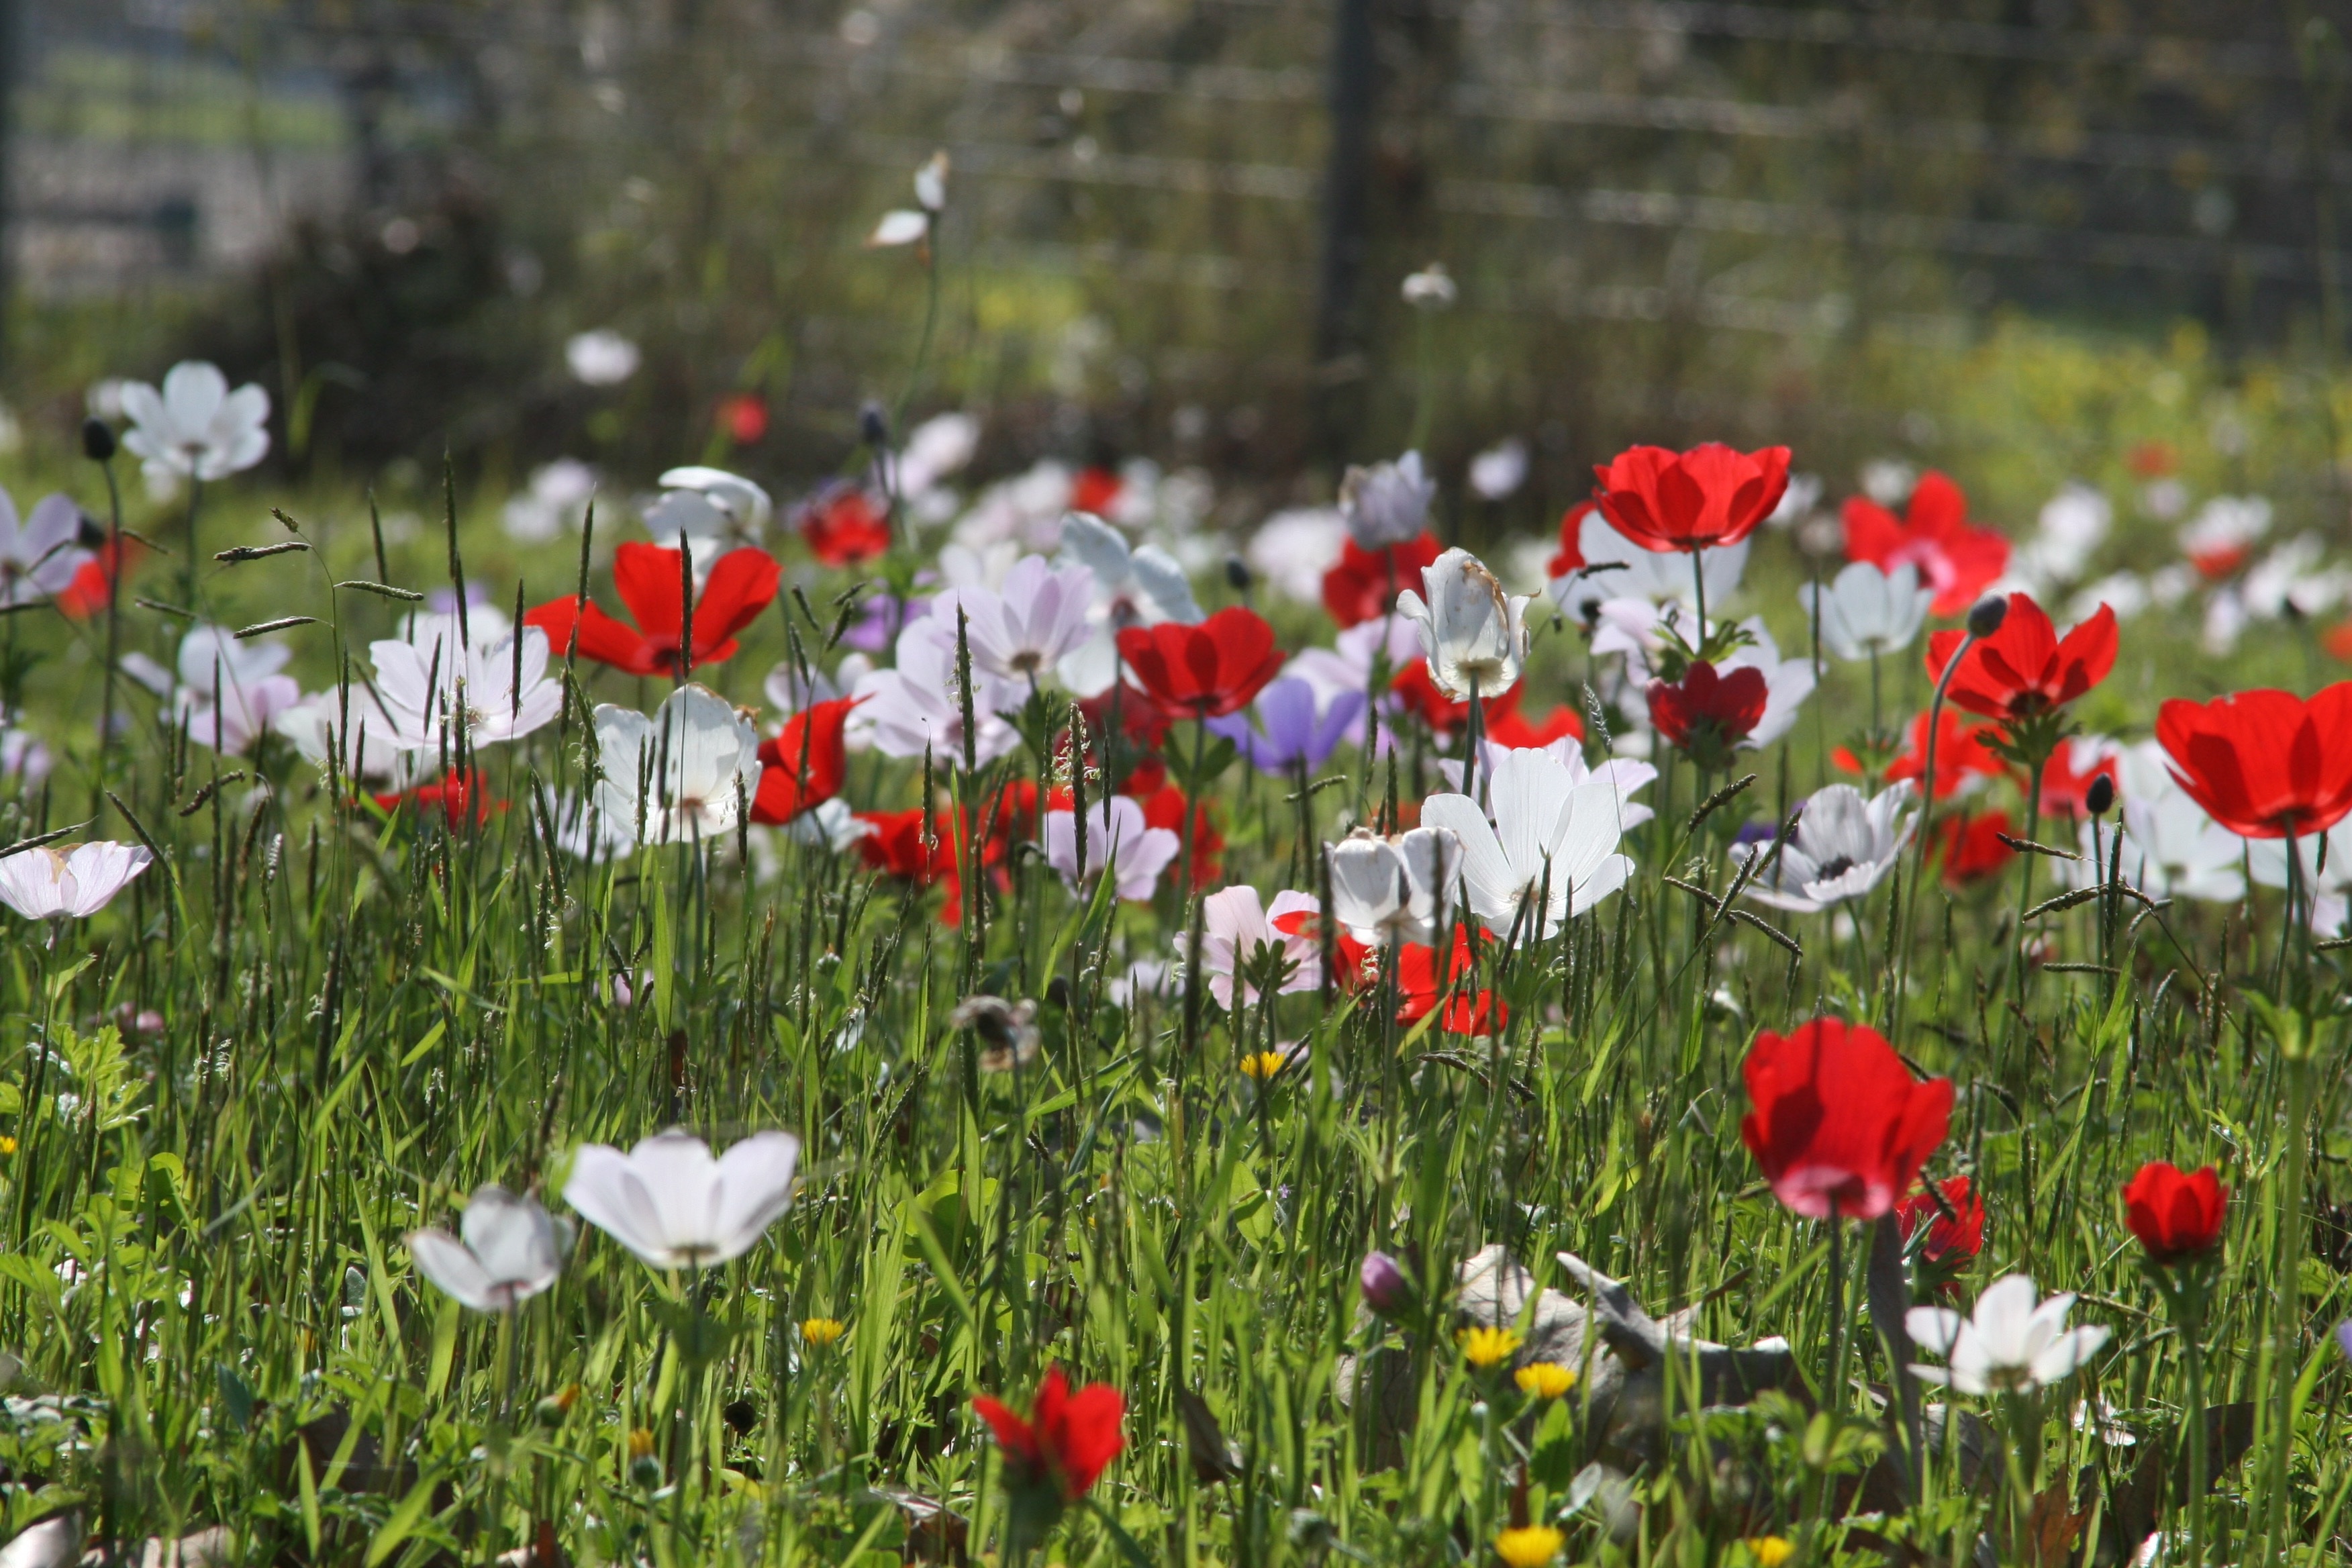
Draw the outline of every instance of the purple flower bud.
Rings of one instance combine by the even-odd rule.
[[[2335,1331],[2335,1337],[2339,1349],[2348,1359],[2352,1359],[2352,1319],[2348,1319],[2337,1325]]]
[[[1367,1254],[1360,1268],[1360,1285],[1365,1303],[1376,1313],[1384,1316],[1395,1316],[1409,1305],[1412,1295],[1411,1286],[1399,1262],[1387,1253],[1374,1251]]]

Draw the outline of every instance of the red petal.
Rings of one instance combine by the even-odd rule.
[[[679,551],[640,542],[627,542],[617,547],[614,565],[614,587],[640,629],[650,640],[675,643],[681,628],[683,609],[682,562]]]

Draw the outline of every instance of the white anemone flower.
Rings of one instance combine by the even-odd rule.
[[[176,717],[192,741],[226,755],[243,754],[302,698],[298,682],[279,672],[291,657],[291,648],[278,641],[239,640],[225,628],[201,623],[184,636],[176,658],[176,676],[140,655],[126,655],[121,668],[135,679],[173,701]]]
[[[2179,534],[2180,548],[2192,561],[2209,563],[2218,576],[2226,573],[2259,540],[2268,532],[2273,521],[2272,503],[2262,496],[2217,496],[2209,500]]]
[[[715,1267],[744,1254],[790,1204],[801,1141],[789,1132],[762,1131],[739,1142],[716,1160],[701,1139],[674,1128],[639,1142],[625,1154],[608,1145],[586,1144],[577,1152],[563,1194],[566,1202],[632,1253],[656,1268]]]
[[[1094,579],[1085,568],[1056,568],[1041,555],[1021,557],[1005,574],[1001,588],[971,587],[956,589],[956,599],[966,615],[968,641],[974,668],[1013,682],[1034,682],[1090,640]]]
[[[619,384],[631,377],[641,364],[642,354],[635,342],[610,329],[595,329],[572,335],[565,343],[565,363],[574,377],[583,384],[601,387]]]
[[[2025,1393],[2065,1380],[2105,1343],[2110,1331],[2101,1325],[2065,1329],[2065,1318],[2076,1297],[2063,1292],[2037,1304],[2037,1287],[2029,1277],[2014,1273],[1992,1282],[1978,1299],[1972,1316],[1965,1319],[1949,1309],[1927,1306],[1912,1308],[1905,1320],[1909,1337],[1921,1351],[1947,1358],[1948,1366],[1913,1364],[1909,1370],[1926,1383],[1948,1385],[1964,1394]]]
[[[642,511],[644,520],[653,538],[676,549],[679,538],[696,541],[734,537],[755,541],[770,521],[773,510],[771,495],[756,482],[719,468],[699,466],[672,468],[658,477],[664,492]]]
[[[419,1229],[407,1237],[413,1261],[426,1279],[467,1307],[478,1311],[507,1311],[551,1287],[560,1273],[571,1238],[571,1224],[551,1215],[534,1197],[515,1194],[497,1184],[478,1187],[461,1215],[457,1237],[440,1228]]]
[[[99,911],[149,866],[153,856],[142,846],[95,841],[70,847],[40,846],[0,858],[0,900],[28,920],[56,917],[85,918]]]
[[[1866,801],[1851,784],[1823,786],[1802,804],[1797,829],[1782,846],[1777,860],[1745,885],[1746,896],[1793,912],[1819,913],[1841,902],[1866,896],[1892,870],[1912,837],[1917,819],[1906,814],[1914,792],[1910,781],[1902,781]],[[1770,851],[1767,841],[1735,845],[1730,853],[1738,865]]]
[[[355,680],[347,688],[303,694],[297,702],[276,714],[271,728],[289,740],[305,760],[324,771],[331,762],[333,772],[344,779],[383,783],[395,791],[407,788],[418,775],[415,752],[400,743],[400,726],[368,684]]]
[[[2328,903],[2333,913],[2319,929],[2331,933],[2343,916],[2343,895],[2352,889],[2352,818],[2346,818],[2322,835],[2304,835],[2294,841],[2304,896],[2317,905]],[[2257,885],[2282,889],[2287,888],[2287,841],[2284,839],[2239,839],[2244,864]]]
[[[78,544],[82,517],[79,507],[62,492],[43,496],[21,524],[16,504],[5,489],[0,489],[0,605],[13,606],[48,598],[68,587],[83,564],[94,557]]]
[[[1841,659],[1855,662],[1906,648],[1916,637],[1935,595],[1933,588],[1921,585],[1916,566],[1906,563],[1889,574],[1872,563],[1856,562],[1843,568],[1825,592],[1817,584],[1801,584],[1798,593],[1809,616],[1818,616],[1822,644]]]
[[[1620,802],[1621,831],[1628,832],[1652,819],[1654,813],[1650,806],[1633,801],[1632,795],[1657,778],[1657,769],[1643,761],[1613,757],[1594,769],[1586,763],[1580,740],[1566,736],[1541,748],[1512,748],[1481,738],[1479,776],[1490,779],[1496,768],[1516,750],[1534,750],[1559,763],[1577,785],[1590,779],[1605,779],[1613,786]],[[1436,766],[1451,790],[1460,793],[1463,785],[1463,763],[1457,759],[1438,759]]]
[[[2080,482],[2070,482],[2041,509],[2035,532],[2019,547],[2012,570],[2045,593],[2079,579],[2113,524],[2113,507],[2104,493]]]
[[[1278,993],[1317,990],[1322,983],[1319,944],[1312,928],[1312,918],[1319,913],[1319,902],[1313,896],[1289,889],[1276,894],[1270,908],[1264,905],[1255,888],[1236,884],[1207,896],[1202,902],[1202,964],[1213,997],[1229,1012],[1235,1009],[1235,992],[1240,990],[1243,1005],[1255,1001],[1260,994],[1248,978],[1268,949],[1279,951],[1287,968]]]
[[[653,717],[611,704],[598,705],[593,715],[599,754],[597,805],[606,827],[646,844],[709,838],[731,830],[758,778],[758,734],[751,722],[724,699],[696,682],[674,690]]]
[[[2160,746],[2152,741],[2124,749],[2120,757],[2122,846],[2117,868],[2121,879],[2151,898],[2184,897],[2210,902],[2234,903],[2245,897],[2249,843],[2218,825],[2170,776]],[[2066,882],[2078,889],[2104,881],[2107,861],[2116,852],[2117,823],[2112,818],[2095,834],[2089,819],[2078,826],[2081,861],[2061,863]],[[2283,886],[2284,864],[2283,847],[2274,847],[2268,852],[2254,848],[2257,879],[2273,870]],[[2330,845],[2329,869],[2334,873],[2337,856],[2352,848],[2352,832]]]
[[[461,624],[455,615],[427,614],[412,618],[404,638],[375,640],[369,650],[383,710],[394,722],[388,743],[406,752],[437,751],[461,717],[468,745],[492,744],[519,739],[553,721],[563,704],[561,683],[548,672],[550,656],[546,632],[532,626],[517,632],[475,629],[470,641],[461,644]]]
[[[919,500],[940,486],[945,478],[964,468],[977,453],[981,433],[981,422],[969,413],[949,412],[933,416],[909,430],[902,448],[894,457],[884,458],[884,489],[893,489],[908,501]]]
[[[209,483],[254,467],[267,455],[271,441],[267,426],[271,404],[267,391],[250,382],[232,392],[220,370],[209,362],[189,361],[177,363],[165,374],[160,389],[144,383],[131,383],[122,387],[122,410],[132,425],[122,436],[122,447],[140,458],[150,479],[167,483],[184,477]]]
[[[1081,865],[1076,839],[1076,813],[1067,810],[1049,811],[1044,820],[1044,833],[1047,862],[1074,891],[1108,867],[1115,872],[1117,897],[1126,900],[1150,899],[1160,875],[1181,854],[1181,837],[1176,831],[1147,826],[1140,805],[1129,796],[1120,795],[1091,804],[1087,814],[1085,856]]]
[[[853,693],[863,700],[852,714],[851,730],[886,755],[914,760],[929,751],[940,767],[962,761],[964,742],[962,703],[958,677],[954,611],[950,601],[944,619],[935,612],[901,631],[896,646],[897,668],[872,670],[857,678]],[[1018,731],[999,716],[1001,710],[1019,708],[1020,699],[1008,685],[977,667],[971,670],[974,759],[982,765],[1010,753],[1021,742]]]
[[[1443,827],[1424,826],[1385,839],[1360,826],[1339,843],[1326,845],[1334,919],[1358,941],[1383,946],[1393,941],[1434,943],[1444,905],[1457,883],[1463,849],[1457,835]]]
[[[1340,560],[1349,531],[1343,515],[1332,508],[1299,508],[1278,512],[1263,521],[1244,549],[1244,558],[1253,571],[1284,596],[1304,605],[1320,605],[1324,575]]]
[[[1526,442],[1514,436],[1475,455],[1470,461],[1466,476],[1469,488],[1482,499],[1499,502],[1517,491],[1525,481],[1529,468],[1529,454]]]
[[[1655,552],[1644,550],[1616,531],[1597,507],[1587,512],[1579,525],[1578,550],[1586,565],[1550,581],[1546,591],[1563,612],[1579,622],[1589,622],[1603,603],[1633,598],[1656,605],[1671,600],[1695,607],[1697,591],[1689,556],[1683,552]],[[1751,542],[1744,540],[1738,543],[1696,552],[1710,612],[1727,603],[1742,580]]]
[[[1429,510],[1436,496],[1436,483],[1424,476],[1423,460],[1418,451],[1409,451],[1394,462],[1379,462],[1368,468],[1350,466],[1344,474],[1339,494],[1339,507],[1349,533],[1360,547],[1370,552],[1409,542],[1426,531]]]
[[[1494,818],[1464,794],[1435,794],[1423,805],[1422,825],[1451,829],[1463,842],[1462,880],[1471,907],[1492,933],[1507,937],[1517,922],[1528,941],[1549,939],[1570,918],[1586,912],[1624,884],[1633,863],[1617,850],[1622,829],[1622,809],[1614,782],[1596,777],[1579,783],[1564,765],[1539,750],[1514,750],[1496,766],[1488,786]]]
[[[561,458],[532,469],[526,489],[508,499],[501,510],[502,526],[509,537],[525,544],[551,541],[567,528],[580,528],[598,481],[595,468],[572,458]]]
[[[1500,696],[1517,683],[1528,650],[1528,636],[1523,618],[1528,596],[1508,595],[1496,578],[1468,551],[1454,547],[1423,570],[1423,594],[1406,588],[1397,597],[1397,614],[1414,626],[1433,684],[1452,701]]]
[[[1061,521],[1060,546],[1063,561],[1085,566],[1096,578],[1096,600],[1090,614],[1095,635],[1062,660],[1057,671],[1064,687],[1081,698],[1100,695],[1117,683],[1119,665],[1115,635],[1124,626],[1163,623],[1197,624],[1206,617],[1192,594],[1184,566],[1173,555],[1153,544],[1130,547],[1125,536],[1104,521],[1085,512],[1070,512]]]
[[[1751,641],[1717,664],[1718,674],[1726,675],[1740,668],[1755,668],[1764,675],[1769,687],[1765,712],[1750,733],[1738,743],[1740,750],[1763,750],[1777,742],[1792,728],[1803,701],[1814,689],[1817,679],[1810,660],[1804,658],[1780,658],[1776,643],[1759,619],[1752,617],[1744,623]]]

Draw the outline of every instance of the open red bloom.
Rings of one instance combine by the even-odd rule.
[[[1323,604],[1336,624],[1344,629],[1389,614],[1399,590],[1410,586],[1419,591],[1423,569],[1435,562],[1442,549],[1433,536],[1425,531],[1413,540],[1378,550],[1366,550],[1350,538],[1344,542],[1341,559],[1326,572],[1322,584]]]
[[[1970,1177],[1958,1174],[1937,1185],[1943,1204],[1924,1191],[1900,1200],[1895,1208],[1903,1238],[1907,1242],[1923,1222],[1927,1226],[1919,1257],[1928,1263],[1959,1268],[1974,1259],[1981,1249],[1987,1216],[1981,1197],[1973,1191]]]
[[[1580,549],[1580,533],[1584,520],[1600,508],[1597,501],[1586,500],[1570,506],[1563,515],[1559,526],[1559,548],[1547,563],[1547,578],[1556,579],[1582,569],[1587,563]]]
[[[139,558],[142,548],[136,541],[126,538],[118,542],[110,539],[101,543],[89,560],[83,563],[67,586],[53,597],[56,608],[69,619],[84,619],[102,614],[107,610],[111,586]]]
[[[1628,540],[1652,552],[1691,551],[1738,542],[1777,508],[1786,489],[1790,452],[1781,446],[1745,454],[1721,443],[1706,443],[1680,454],[1651,445],[1631,447],[1595,470],[1600,486],[1595,498],[1609,522]]]
[[[2007,568],[2011,549],[2008,540],[1996,531],[1970,527],[1966,521],[1966,500],[1960,488],[1942,473],[1931,470],[1921,477],[1900,520],[1886,509],[1863,497],[1849,498],[1843,508],[1846,553],[1851,561],[1871,563],[1890,574],[1904,563],[1916,566],[1923,584],[1936,591],[1929,608],[1935,616],[1962,615]]]
[[[523,621],[546,632],[551,653],[562,658],[577,634],[579,654],[635,675],[677,674],[684,618],[681,552],[637,541],[619,545],[614,563],[614,587],[636,623],[635,627],[609,615],[592,601],[583,605],[568,595],[530,610]],[[735,638],[774,598],[780,579],[780,565],[762,550],[745,546],[719,556],[693,607],[692,663],[698,668],[724,661],[739,650]]]
[[[1270,625],[1249,608],[1231,605],[1195,626],[1170,622],[1150,627],[1128,627],[1118,634],[1118,653],[1139,686],[1162,706],[1194,718],[1223,717],[1244,706],[1280,671],[1284,659]]]
[[[1526,688],[1524,681],[1487,705],[1486,720],[1486,737],[1497,745],[1517,749],[1540,748],[1565,738],[1582,740],[1585,732],[1580,715],[1574,709],[1559,704],[1540,720],[1531,721],[1519,712],[1517,700]]]
[[[1084,1495],[1123,1447],[1124,1397],[1111,1385],[1092,1383],[1073,1394],[1059,1366],[1050,1368],[1040,1384],[1032,1414],[1026,1419],[991,1396],[975,1396],[972,1406],[991,1426],[1013,1489],[1055,1490],[1066,1503]]]
[[[2209,1254],[2220,1242],[2229,1193],[2211,1164],[2189,1174],[2164,1161],[2144,1164],[2123,1190],[2128,1226],[2155,1263],[2168,1267]]]
[[[1100,516],[1107,513],[1118,501],[1124,489],[1124,481],[1117,471],[1093,465],[1079,471],[1073,479],[1069,504],[1073,510]]]
[[[1937,714],[1935,763],[1935,795],[1939,801],[1954,795],[1969,776],[2000,777],[2008,772],[2007,764],[1985,745],[1985,737],[1992,732],[1989,728],[1964,728],[1956,711],[1948,706]],[[1926,771],[1927,714],[1916,715],[1908,728],[1908,747],[1890,763],[1886,774],[1888,782],[1922,779]],[[1839,746],[1832,751],[1832,763],[1842,771],[1857,774],[1864,771],[1862,762],[1848,747]]]
[[[2119,795],[2122,785],[2119,756],[2111,752],[2078,768],[2077,745],[2074,742],[2058,746],[2048,759],[2042,773],[2041,810],[2045,816],[2081,817],[2088,813],[2088,793],[2094,781],[2105,775]]]
[[[780,735],[761,742],[758,754],[762,769],[751,814],[752,822],[773,826],[788,823],[806,811],[835,797],[842,788],[846,766],[844,730],[850,710],[864,699],[845,698],[821,702],[788,720]]]
[[[1192,806],[1193,843],[1192,867],[1192,890],[1202,889],[1222,879],[1221,854],[1225,843],[1205,802]],[[1164,828],[1181,837],[1185,831],[1187,796],[1175,784],[1164,783],[1150,795],[1137,796],[1148,827]]]
[[[2112,668],[2117,651],[2116,620],[2113,610],[2105,605],[2060,639],[2047,613],[2027,594],[2011,594],[2006,615],[1999,631],[1970,645],[1948,689],[1948,700],[1963,710],[2000,721],[2030,718],[2073,701],[2098,684]],[[1967,634],[1958,628],[1933,633],[1927,645],[1927,668],[1930,679],[1940,679]]]
[[[755,444],[767,434],[770,419],[768,405],[763,398],[753,393],[736,393],[722,398],[718,405],[716,417],[719,426],[733,444],[740,446]]]
[[[926,816],[919,807],[901,811],[859,813],[856,819],[869,826],[870,831],[856,842],[865,863],[891,876],[926,887],[956,875],[957,837],[952,823],[944,816],[928,824],[929,843],[926,843]]]
[[[1468,719],[1469,708],[1467,700],[1454,701],[1442,692],[1429,675],[1426,659],[1418,656],[1402,666],[1391,678],[1391,689],[1399,697],[1407,711],[1421,720],[1432,731],[1442,737],[1456,733]]]
[[[419,813],[436,811],[454,826],[470,817],[478,826],[487,823],[493,811],[504,812],[508,803],[490,799],[478,770],[451,770],[440,780],[414,785],[405,792],[374,795],[376,805],[389,813],[397,810],[404,804],[413,805]]]
[[[1761,669],[1745,666],[1721,676],[1707,660],[1693,660],[1679,683],[1653,679],[1648,687],[1648,705],[1654,727],[1672,744],[1692,754],[1725,752],[1753,731],[1765,712],[1769,695],[1769,682]]]
[[[2005,812],[1990,811],[1964,816],[1946,818],[1936,823],[1933,853],[1942,865],[1943,879],[1948,886],[1958,887],[2000,874],[2017,853],[2002,841],[2002,836],[2011,833],[2011,824]]]
[[[1397,982],[1402,1002],[1398,1016],[1400,1022],[1415,1023],[1445,1004],[1438,1026],[1443,1032],[1476,1037],[1496,1036],[1507,1022],[1507,1006],[1486,990],[1470,991],[1475,959],[1475,941],[1465,928],[1455,928],[1449,956],[1441,972],[1434,947],[1417,943],[1403,944],[1399,951]]]
[[[1741,1136],[1781,1203],[1806,1217],[1874,1219],[1887,1213],[1916,1182],[1923,1164],[1946,1136],[1954,1091],[1947,1078],[1918,1081],[1882,1036],[1869,1027],[1826,1017],[1805,1024],[1787,1037],[1759,1031],[1743,1067],[1753,1109],[1742,1122]]]
[[[892,541],[886,510],[864,490],[853,486],[842,486],[819,495],[802,510],[799,530],[817,560],[829,567],[855,567],[887,553]]]
[[[2184,790],[2221,826],[2245,837],[2272,838],[2323,833],[2352,812],[2352,681],[2330,686],[2306,701],[2283,690],[2253,689],[2204,703],[2170,700],[2159,709],[2157,734]]]

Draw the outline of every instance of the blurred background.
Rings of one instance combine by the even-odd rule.
[[[503,496],[562,457],[641,488],[673,462],[717,462],[796,494],[853,459],[861,405],[980,416],[979,475],[1139,458],[1213,475],[1224,526],[1328,498],[1340,467],[1402,450],[1426,387],[1430,457],[1454,491],[1474,453],[1516,439],[1529,456],[1526,482],[1487,507],[1455,502],[1451,528],[1544,527],[1624,442],[1786,441],[1835,499],[1874,460],[1948,468],[2012,522],[2072,478],[2146,500],[2261,488],[2293,522],[2346,531],[2344,102],[2348,9],[2278,0],[1896,0],[1853,5],[1706,0],[3,0],[5,437],[58,449],[104,384],[203,356],[273,396],[273,468],[291,486],[421,483],[447,451],[469,493]],[[936,250],[866,243],[935,149],[950,163]],[[1433,261],[1457,285],[1450,310],[1416,311],[1399,288]]]

